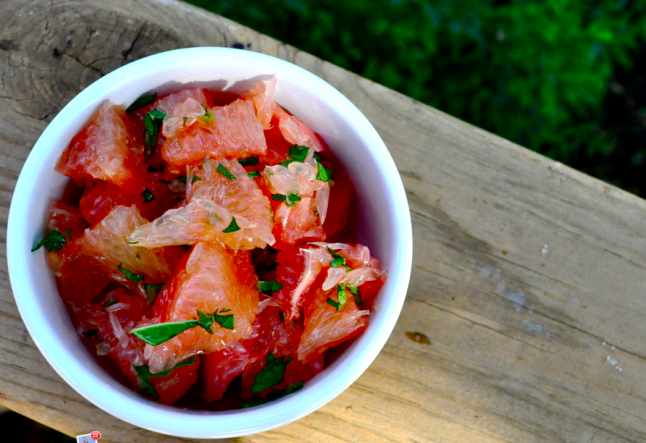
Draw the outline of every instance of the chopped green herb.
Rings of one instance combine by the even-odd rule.
[[[133,245],[135,245],[139,243],[139,241],[132,242],[128,241],[128,244]]]
[[[235,180],[236,177],[223,165],[221,164],[219,164],[217,168],[217,172],[224,176],[230,180]]]
[[[86,338],[90,338],[91,339],[97,337],[95,338],[99,338],[97,329],[92,329],[82,333]]]
[[[343,266],[347,268],[346,269],[350,270],[351,268],[347,265],[346,264],[346,258],[336,253],[330,248],[328,246],[328,252],[332,255],[333,259],[333,260],[330,264],[330,266],[334,268]]]
[[[303,199],[296,194],[285,195],[281,194],[273,194],[271,199],[278,201],[285,201],[288,206],[292,207],[296,205],[296,202],[301,201],[299,200]]]
[[[167,377],[172,371],[181,367],[193,365],[196,357],[192,357],[189,359],[180,363],[168,370],[159,372],[155,374],[151,373],[148,365],[133,366],[138,376],[138,380],[137,383],[140,388],[144,389],[144,393],[156,399],[159,397],[159,396],[149,379],[153,377]]]
[[[214,119],[214,115],[208,111],[207,107],[203,105],[205,112],[205,114],[201,116],[199,116],[200,119],[206,122],[212,121]]]
[[[140,195],[144,198],[145,202],[149,202],[153,200],[155,197],[150,190],[146,189],[145,189],[143,193]]]
[[[123,273],[129,281],[130,281],[136,284],[144,280],[145,276],[142,274],[138,274],[131,271],[123,267],[121,263],[117,267],[119,271]]]
[[[286,357],[276,358],[274,356],[270,351],[266,358],[266,365],[256,376],[251,391],[252,394],[260,392],[278,385],[283,382],[285,370],[292,359],[291,357],[285,358]]]
[[[102,306],[103,309],[105,309],[116,304],[118,301],[116,297],[112,296],[110,296],[105,302]]]
[[[222,232],[225,233],[230,233],[238,231],[240,228],[237,224],[236,220],[232,216],[232,220],[228,227],[223,230]]]
[[[249,178],[253,179],[257,177],[260,177],[261,175],[259,171],[255,171],[249,171],[248,174]]]
[[[348,286],[347,288],[353,295],[355,302],[358,306],[361,306],[363,303],[361,297],[360,292],[358,287],[352,287]]]
[[[66,236],[67,234],[67,240],[68,238],[71,242],[72,240],[71,236],[72,232],[71,229],[67,229],[65,232]]]
[[[144,288],[147,295],[147,301],[149,305],[152,305],[156,299],[157,296],[163,289],[165,285],[163,283],[157,284],[150,284],[144,283]]]
[[[39,249],[44,246],[47,250],[55,252],[61,249],[67,242],[65,236],[56,230],[52,230],[30,251],[33,252]]]
[[[326,300],[327,303],[332,306],[338,311],[339,309],[339,303],[328,297]]]
[[[183,117],[183,125],[185,125],[188,119],[188,117]]]
[[[320,161],[317,161],[317,167],[318,171],[316,177],[316,179],[323,181],[329,181],[331,178],[331,171],[327,168],[322,165]]]
[[[178,181],[182,182],[183,183],[187,183],[187,179],[186,175],[182,175],[178,177]],[[195,181],[202,180],[202,179],[196,176],[193,176],[191,182],[194,183]]]
[[[211,334],[213,333],[211,327],[213,324],[213,317],[210,316],[198,310],[199,321],[199,325],[208,333]]]
[[[261,281],[259,280],[256,285],[257,285],[257,289],[261,292],[278,292],[283,286],[282,284],[276,281]]]
[[[224,308],[226,309],[219,309],[221,310],[218,312],[222,313],[229,312],[232,310],[228,308]]]
[[[133,329],[128,333],[133,335],[148,344],[156,346],[165,342],[173,338],[186,330],[196,327],[200,324],[198,320],[188,320],[190,321],[171,322],[161,323]]]
[[[254,156],[255,157],[250,157],[243,159],[239,159],[238,161],[241,165],[246,166],[254,166],[258,164],[260,162],[259,161],[258,157]]]
[[[303,146],[296,145],[292,145],[289,149],[288,160],[278,163],[283,166],[287,166],[293,162],[304,162],[307,156],[308,152],[310,148]],[[319,156],[315,153],[313,156],[314,159],[319,160]]]
[[[247,408],[261,405],[266,403],[283,397],[290,394],[298,391],[303,388],[303,382],[299,381],[283,390],[273,390],[266,396],[264,400],[260,399],[258,396],[254,396],[251,401],[243,404],[242,408]]]
[[[225,315],[221,315],[217,313],[217,310],[213,315],[214,320],[223,328],[232,330],[235,326],[234,316],[233,314]],[[222,312],[224,311],[219,311]]]
[[[126,112],[128,114],[133,112],[137,110],[154,102],[154,101],[158,93],[154,93],[146,96],[142,96],[135,100],[131,105],[127,107]]]
[[[338,285],[337,288],[337,297],[339,306],[337,307],[337,311],[338,311],[342,310],[347,300],[347,296],[346,286],[342,285]]]
[[[161,129],[165,115],[162,111],[155,109],[144,116],[145,131],[144,132],[144,153],[146,158],[149,158],[153,153],[153,151],[157,143],[158,134]]]

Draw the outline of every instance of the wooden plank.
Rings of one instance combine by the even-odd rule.
[[[281,57],[312,71],[342,91],[366,114],[385,140],[403,176],[413,216],[415,243],[415,262],[408,299],[399,322],[385,349],[365,374],[339,398],[304,419],[274,431],[241,439],[245,442],[293,441],[528,442],[638,442],[646,439],[646,345],[644,341],[646,305],[645,239],[646,205],[643,200],[581,174],[332,65],[227,20],[172,0],[24,2],[5,0],[0,4],[3,27],[0,32],[0,242],[6,240],[6,221],[13,188],[25,157],[49,121],[77,92],[107,72],[137,58],[170,49],[191,46],[230,46],[238,42],[249,49]],[[53,373],[32,342],[12,300],[4,254],[0,268],[0,403],[70,435],[97,429],[111,442],[160,442],[183,441],[140,430],[113,418],[90,405]],[[405,333],[424,333],[431,343],[416,342]]]

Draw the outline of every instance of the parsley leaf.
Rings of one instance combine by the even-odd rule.
[[[236,220],[232,216],[232,220],[229,226],[222,231],[224,233],[231,233],[240,230],[240,228],[237,224]]]
[[[260,392],[278,385],[283,382],[285,372],[287,365],[291,362],[292,358],[288,357],[275,358],[273,354],[270,351],[266,358],[266,365],[256,376],[251,390],[251,394]]]
[[[223,315],[217,314],[217,310],[213,315],[214,320],[223,328],[232,330],[235,326],[234,316],[233,314]],[[220,313],[231,311],[227,309],[228,310],[221,310]]]
[[[292,207],[296,205],[296,202],[301,201],[299,200],[303,199],[296,194],[282,195],[284,194],[273,194],[271,199],[278,201],[285,201],[288,206]]]
[[[255,157],[250,157],[243,159],[239,159],[238,162],[243,166],[254,166],[258,164],[260,162],[259,161],[258,157],[254,156]]]
[[[236,177],[223,165],[221,164],[219,164],[217,168],[217,172],[224,176],[230,180],[235,180]]]
[[[33,252],[39,249],[43,246],[48,250],[54,252],[60,250],[67,242],[65,236],[56,230],[52,230],[30,251]]]
[[[138,274],[131,271],[123,267],[121,263],[117,267],[119,271],[123,273],[129,281],[130,281],[136,284],[144,280],[145,276],[142,274]]]
[[[150,190],[146,189],[145,189],[143,193],[140,195],[144,198],[145,202],[146,203],[151,201],[154,200],[155,197]]]
[[[154,102],[154,101],[158,93],[154,93],[146,96],[142,96],[135,100],[131,105],[127,107],[126,112],[128,114],[133,112],[137,110]]]
[[[249,171],[248,174],[249,178],[253,179],[257,177],[260,177],[261,175],[259,171],[255,171]]]
[[[156,299],[157,296],[163,289],[165,285],[163,283],[159,284],[150,284],[144,283],[144,288],[147,295],[147,301],[149,305],[152,305]]]
[[[260,292],[277,292],[284,286],[281,284],[274,280],[275,281],[263,281],[259,280],[256,284],[257,288]]]
[[[331,171],[320,163],[320,161],[317,161],[317,167],[318,171],[316,177],[316,179],[323,181],[329,181],[331,178]]]

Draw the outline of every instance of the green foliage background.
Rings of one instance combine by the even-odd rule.
[[[616,127],[608,124],[606,104],[616,70],[630,71],[646,37],[646,15],[642,14],[646,1],[515,0],[509,1],[474,0],[247,0],[189,0],[194,4],[227,17],[297,47],[520,144],[637,192],[642,192],[640,181],[621,179],[625,168],[612,167],[622,138]],[[631,167],[641,165],[642,147],[630,146],[630,159],[620,158]]]

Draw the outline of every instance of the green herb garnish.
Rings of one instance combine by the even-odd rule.
[[[178,181],[182,182],[183,183],[187,183],[187,179],[186,175],[182,175],[178,177]],[[192,179],[192,183],[196,182],[194,181],[202,180],[202,179],[196,176],[193,176]]]
[[[135,100],[131,105],[127,107],[126,112],[128,114],[133,112],[137,110],[154,102],[154,101],[158,93],[154,93],[146,96],[142,96]]]
[[[97,329],[92,329],[82,333],[85,337],[90,339],[95,338],[93,337],[99,338],[98,331]]]
[[[285,201],[288,206],[292,207],[296,205],[296,202],[301,201],[299,200],[303,199],[296,194],[285,195],[281,194],[273,194],[271,198],[274,200],[279,201]]]
[[[39,249],[44,246],[47,250],[55,252],[61,249],[67,242],[65,236],[56,230],[52,230],[30,251],[33,252]]]
[[[243,166],[254,166],[258,164],[260,162],[259,161],[258,157],[254,156],[255,157],[250,157],[243,159],[239,159],[238,162]]]
[[[249,176],[249,178],[253,179],[261,176],[261,173],[258,171],[252,170],[254,171],[249,171],[247,175]]]
[[[204,111],[205,109],[205,114],[201,116],[197,117],[199,118],[205,122],[209,122],[213,120],[214,119],[214,115],[208,111],[207,107],[203,105]]]
[[[159,372],[155,374],[151,373],[148,365],[133,366],[134,369],[138,376],[137,384],[140,388],[144,389],[144,393],[147,394],[157,400],[159,396],[149,379],[155,377],[167,377],[172,371],[181,367],[193,365],[196,357],[194,356],[187,360],[178,364],[169,370]]]
[[[228,227],[223,230],[222,232],[225,233],[231,233],[240,230],[240,227],[238,226],[236,221],[234,217],[232,217],[232,220]]]
[[[283,286],[282,284],[276,281],[260,281],[260,280],[256,283],[257,289],[261,292],[278,292]]]
[[[153,153],[153,151],[157,143],[158,134],[161,129],[165,115],[164,113],[156,109],[144,115],[145,132],[144,130],[144,153],[146,158],[149,158]]]
[[[287,357],[275,358],[272,352],[269,352],[266,358],[266,365],[256,376],[251,390],[251,394],[260,392],[278,385],[283,382],[285,370],[292,359],[291,357]]]
[[[207,333],[212,334],[212,327],[214,322],[225,328],[230,329],[234,329],[234,319],[232,314],[224,316],[217,314],[217,310],[211,315],[206,314],[198,310],[197,312],[199,319],[177,322],[167,322],[133,329],[128,333],[133,335],[148,344],[156,346],[169,340],[189,329],[199,326],[203,328]]]
[[[225,310],[221,310],[219,315],[217,309],[213,316],[214,320],[223,328],[233,330],[235,327],[235,323],[233,314],[221,315],[221,313],[230,311],[230,309]]]
[[[333,259],[331,263],[330,262],[330,266],[334,268],[344,266],[347,270],[351,270],[351,269],[346,263],[346,258],[336,253],[330,248],[328,246],[327,251],[332,255]]]
[[[347,291],[345,285],[337,285],[337,301],[334,300],[328,297],[326,300],[327,303],[332,306],[338,311],[342,310],[342,309],[347,301]],[[356,301],[356,296],[355,299]]]
[[[299,381],[283,390],[272,390],[263,400],[256,396],[249,402],[243,404],[242,408],[249,408],[254,406],[258,406],[266,403],[283,397],[290,394],[298,391],[303,388],[303,382]]]
[[[117,267],[119,271],[123,273],[125,275],[128,280],[136,284],[144,280],[145,276],[143,274],[139,274],[135,273],[134,272],[123,267],[121,263]]]
[[[67,229],[65,232],[66,236],[67,234],[67,240],[68,238],[71,242],[72,241],[71,234],[72,233],[71,229]]]
[[[128,244],[133,245],[135,245],[139,243],[139,241],[132,242],[128,241]]]
[[[112,296],[110,296],[104,303],[102,306],[103,309],[105,309],[116,304],[118,301],[116,297]]]
[[[156,299],[157,296],[163,289],[165,285],[163,283],[157,284],[150,284],[144,283],[144,288],[147,295],[147,301],[149,305],[152,305]]]
[[[347,288],[353,295],[355,302],[358,306],[361,306],[363,303],[361,297],[360,292],[358,287],[352,287],[348,286]]]
[[[146,189],[145,189],[143,193],[140,195],[144,198],[145,202],[149,202],[153,200],[155,197],[150,190]]]
[[[223,165],[221,164],[219,164],[217,168],[217,172],[224,176],[230,180],[235,180],[236,177]]]
[[[291,163],[296,161],[299,162],[304,162],[307,156],[308,152],[310,148],[304,146],[292,145],[289,149],[288,160],[278,163],[283,166],[287,166]],[[317,154],[314,154],[314,158],[318,160],[319,158]]]
[[[321,181],[329,181],[331,178],[331,171],[327,168],[322,165],[320,161],[317,161],[317,167],[318,171],[316,176],[316,180],[317,179]]]

